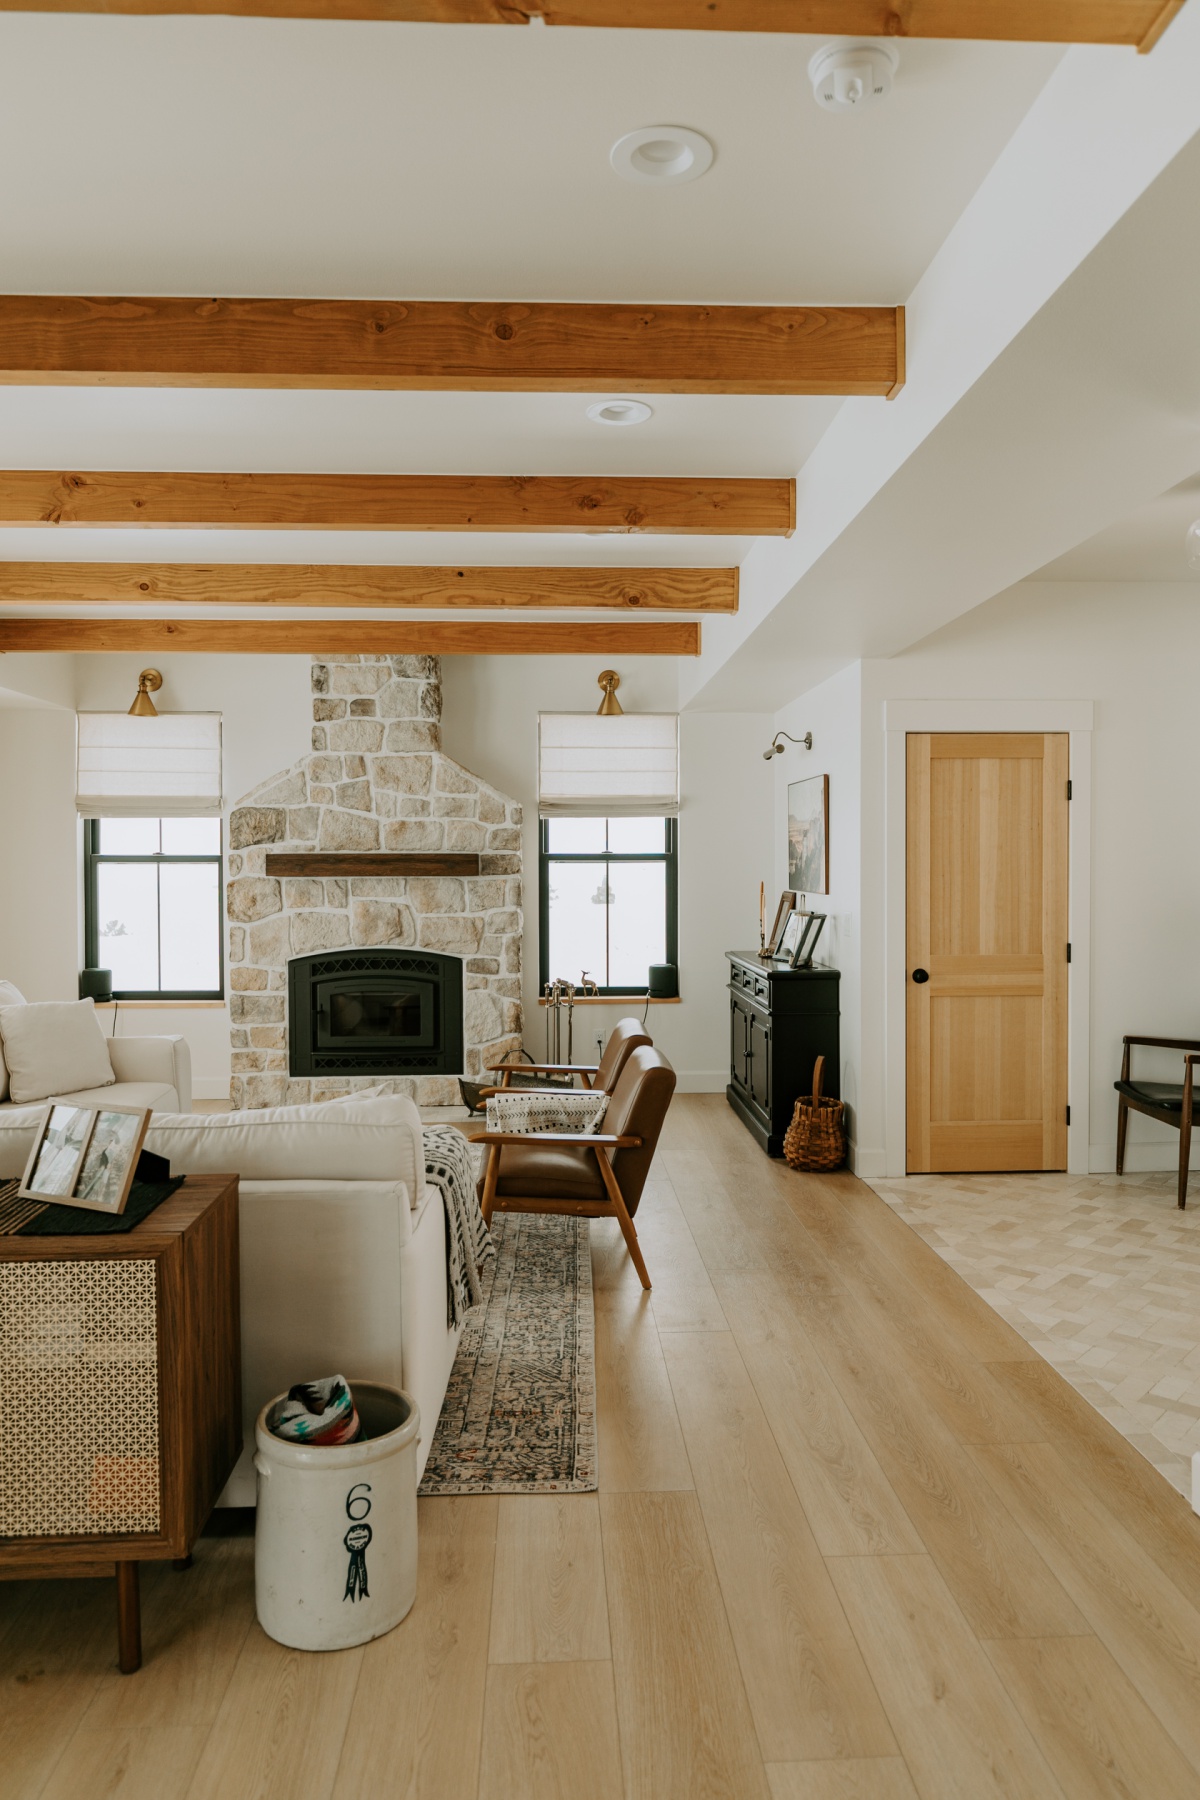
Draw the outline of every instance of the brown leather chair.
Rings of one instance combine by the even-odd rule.
[[[481,1099],[510,1088],[513,1076],[519,1076],[523,1085],[527,1085],[527,1078],[540,1075],[580,1075],[584,1088],[612,1094],[628,1056],[636,1048],[650,1045],[652,1041],[641,1021],[633,1017],[627,1017],[618,1021],[605,1045],[598,1065],[575,1065],[501,1064],[489,1066],[487,1072],[501,1074],[501,1086],[481,1090]]]
[[[483,1217],[489,1224],[494,1211],[557,1213],[589,1217],[617,1217],[643,1288],[651,1286],[633,1222],[677,1079],[668,1060],[650,1044],[630,1051],[611,1097],[601,1133],[476,1134],[472,1140],[490,1146],[484,1173],[478,1189]]]

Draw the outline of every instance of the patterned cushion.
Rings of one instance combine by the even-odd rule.
[[[608,1095],[588,1090],[558,1093],[535,1090],[525,1090],[510,1094],[493,1095],[486,1102],[487,1130],[511,1133],[566,1132],[599,1132],[608,1106]]]

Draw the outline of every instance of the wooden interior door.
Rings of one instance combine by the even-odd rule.
[[[1068,739],[1066,734],[909,734],[907,790],[907,1165],[909,1172],[1052,1170],[1066,1168],[1068,937]]]

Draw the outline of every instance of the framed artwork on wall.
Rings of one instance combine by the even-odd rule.
[[[788,784],[788,872],[789,888],[803,894],[829,894],[828,805],[829,783],[827,774]]]

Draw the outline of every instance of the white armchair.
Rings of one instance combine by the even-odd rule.
[[[410,1099],[394,1096],[318,1105],[175,1117],[155,1114],[145,1147],[169,1159],[174,1174],[237,1171],[240,1177],[242,1368],[245,1450],[218,1504],[243,1507],[255,1504],[254,1423],[263,1404],[296,1382],[336,1373],[401,1386],[416,1399],[421,1417],[417,1475],[423,1470],[447,1386],[461,1329],[448,1327],[445,1211],[440,1191],[426,1184],[422,1120]]]
[[[418,1472],[423,1469],[448,1382],[461,1329],[448,1327],[445,1211],[439,1190],[426,1185],[422,1126],[414,1104],[401,1097],[221,1114],[154,1114],[145,1147],[169,1159],[173,1174],[237,1172],[239,1184],[243,1413],[246,1448],[218,1504],[237,1507],[255,1504],[254,1422],[263,1404],[298,1381],[336,1373],[403,1386],[416,1399],[421,1415]],[[23,1172],[43,1105],[0,1108],[0,1181]]]

